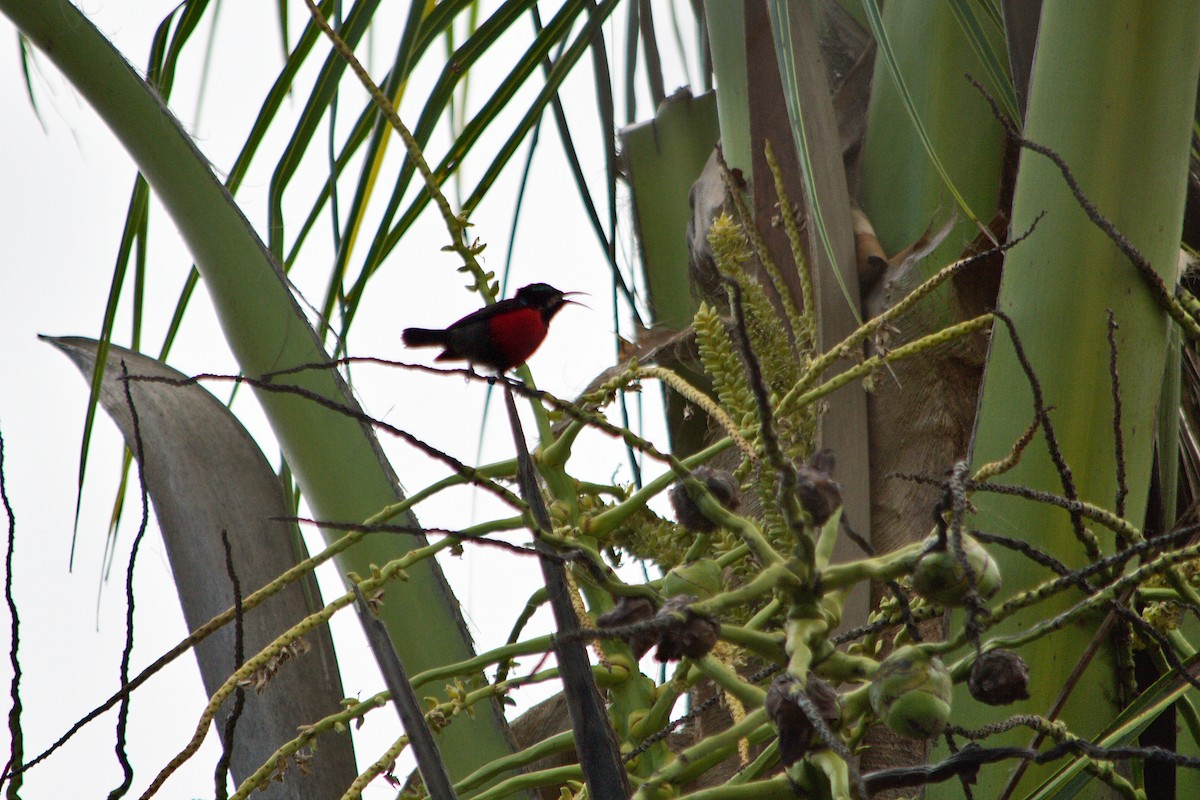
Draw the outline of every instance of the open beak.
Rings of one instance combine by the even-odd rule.
[[[571,304],[578,305],[585,308],[591,308],[584,303],[571,299],[570,296],[575,295],[587,295],[587,292],[570,291],[561,293],[562,302],[565,304]]]

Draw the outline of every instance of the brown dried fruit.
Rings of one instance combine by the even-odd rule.
[[[968,688],[973,698],[990,705],[1007,705],[1020,700],[1028,699],[1029,667],[1021,657],[1012,651],[998,649],[985,652],[977,658],[968,677]]]
[[[677,660],[684,657],[700,658],[707,654],[718,641],[720,626],[714,619],[694,612],[687,606],[698,601],[695,596],[679,595],[668,600],[658,612],[655,619],[664,619],[682,614],[683,619],[682,623],[661,632],[656,653],[656,659],[663,662]]]
[[[596,623],[600,629],[630,626],[652,619],[655,614],[655,607],[652,601],[645,597],[636,597],[620,596],[614,608],[597,618]],[[637,660],[645,655],[657,641],[658,635],[656,631],[649,630],[630,633],[621,637],[629,646]]]
[[[835,462],[832,450],[826,448],[813,453],[807,465],[801,465],[797,470],[797,494],[803,507],[811,516],[815,525],[823,525],[842,504],[841,487],[832,477]]]
[[[702,513],[682,482],[676,482],[669,494],[669,498],[679,524],[696,533],[707,533],[716,530],[717,526]],[[733,510],[740,506],[739,485],[730,472],[703,466],[693,471],[693,477],[704,483],[717,501],[726,509]]]
[[[818,741],[814,740],[815,728],[797,699],[797,695],[805,694],[820,716],[830,728],[836,728],[840,720],[841,710],[837,693],[827,682],[810,672],[807,677],[807,687],[803,686],[799,678],[787,673],[780,675],[772,683],[765,698],[765,710],[768,718],[779,732],[779,758],[785,768],[802,758]]]

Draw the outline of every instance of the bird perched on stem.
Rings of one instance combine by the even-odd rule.
[[[503,373],[525,362],[537,349],[547,334],[550,321],[563,306],[574,301],[567,299],[573,292],[564,292],[544,283],[534,283],[518,290],[514,296],[478,310],[460,319],[444,329],[407,328],[402,332],[402,341],[409,347],[441,347],[444,351],[436,357],[436,361],[459,360],[487,367]]]

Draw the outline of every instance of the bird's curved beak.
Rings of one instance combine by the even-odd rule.
[[[561,292],[561,303],[578,305],[585,308],[590,308],[586,304],[570,298],[570,296],[589,295],[585,292],[575,291]]]

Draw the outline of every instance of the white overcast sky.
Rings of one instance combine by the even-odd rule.
[[[36,334],[96,336],[100,326],[135,168],[126,154],[44,57],[35,57],[33,79],[40,123],[23,87],[16,32],[0,18],[0,151],[6,155],[0,202],[0,233],[7,253],[0,271],[0,371],[0,432],[4,436],[7,491],[17,517],[14,590],[20,610],[26,755],[39,752],[116,689],[124,622],[124,569],[137,523],[137,503],[128,503],[111,580],[102,583],[102,555],[121,454],[119,434],[103,414],[95,428],[73,572],[68,570],[86,386],[76,369]],[[570,307],[557,318],[550,340],[530,362],[541,387],[570,396],[611,363],[613,327],[606,267],[566,172],[556,138],[547,127],[531,181],[510,288],[538,280],[590,293],[589,309]],[[171,106],[218,169],[229,167],[280,64],[273,0],[222,5],[206,96],[197,115],[197,87],[204,47],[194,40],[181,66]],[[439,252],[447,237],[437,217],[430,216],[388,260],[354,326],[352,354],[429,361],[428,354],[405,353],[397,335],[404,324],[443,325],[475,308],[450,257]],[[364,368],[355,373],[356,388],[367,412],[413,431],[465,461],[475,462],[484,389],[451,379]],[[129,744],[137,793],[189,737],[205,701],[194,661],[184,657],[134,695]],[[536,564],[509,557],[476,558],[444,560],[481,650],[502,642],[521,606],[540,580]],[[27,776],[25,797],[104,796],[121,778],[112,749],[114,716],[110,712]],[[152,527],[138,558],[135,672],[186,635],[161,541]],[[152,206],[144,348],[156,352],[191,262],[160,206]],[[154,29],[175,4],[161,0],[86,0],[84,10],[140,70],[144,66]],[[202,290],[194,297],[170,364],[186,373],[235,371]],[[518,175],[515,164],[474,217],[476,234],[489,243],[487,267],[502,269]],[[353,617],[342,616],[333,623],[347,696],[366,696],[383,688]],[[591,63],[586,57],[565,90],[589,180],[601,185],[604,171],[590,114]],[[289,128],[277,124],[237,199],[254,225],[263,226],[270,164]],[[424,525],[454,528],[487,518],[488,501],[450,492],[417,510]],[[208,797],[219,747],[211,734],[204,750],[168,783],[160,798]],[[399,732],[393,713],[383,709],[356,733],[360,767],[377,757]],[[383,443],[406,488],[414,491],[447,471],[385,439]],[[622,450],[598,439],[580,478],[629,480]],[[314,304],[324,290],[328,253],[314,246],[292,277]],[[484,462],[511,455],[511,437],[495,402],[484,442]],[[250,394],[243,393],[234,408],[276,464],[278,452]],[[300,175],[287,201],[297,226],[320,173]],[[355,86],[344,88],[340,119],[350,122],[363,99]],[[118,319],[118,343],[128,344],[131,295],[126,291]],[[395,42],[379,41],[359,54],[388,61]],[[6,696],[10,675],[7,657],[0,658],[0,696]],[[306,12],[301,2],[291,4],[293,39]],[[2,615],[0,648],[8,652],[8,616]],[[433,73],[426,69],[414,81],[414,99]],[[366,797],[392,797],[393,790],[377,784]],[[0,761],[8,755],[8,732],[0,728]],[[680,72],[667,77],[668,90],[686,81]],[[519,701],[541,699],[536,688],[518,694]],[[326,587],[337,587],[332,569],[321,576]],[[627,265],[632,245],[622,236],[623,259]],[[297,84],[307,88],[314,73],[309,68]],[[648,410],[659,395],[647,392]]]

